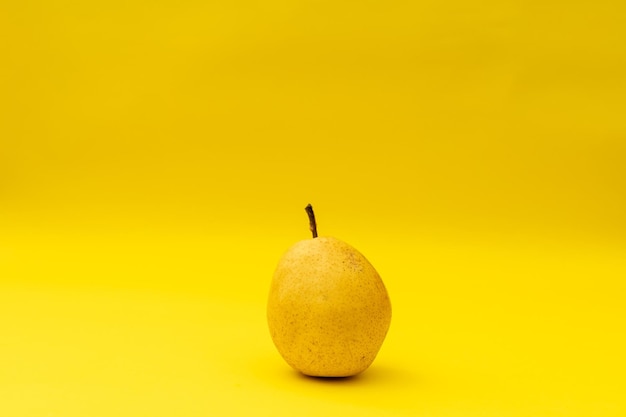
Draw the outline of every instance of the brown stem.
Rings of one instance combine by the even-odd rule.
[[[310,229],[312,233],[313,238],[317,238],[318,237],[317,228],[315,217],[312,206],[313,205],[309,204],[305,207],[305,211],[307,212],[309,219]]]

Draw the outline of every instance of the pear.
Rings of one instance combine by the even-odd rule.
[[[367,369],[374,360],[387,334],[391,319],[391,305],[387,291],[378,273],[365,257],[349,244],[332,237],[317,237],[317,228],[311,204],[306,207],[313,238],[301,241],[292,246],[280,259],[273,276],[267,307],[267,316],[270,333],[277,350],[288,364],[305,375],[323,377],[345,377],[358,374]]]

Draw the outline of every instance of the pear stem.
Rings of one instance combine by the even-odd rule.
[[[313,238],[317,238],[318,237],[316,221],[312,206],[313,205],[309,204],[305,207],[305,211],[307,212],[309,218],[310,230],[312,233]]]

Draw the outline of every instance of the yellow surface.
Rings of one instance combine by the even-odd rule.
[[[296,415],[553,416],[625,416],[626,170],[626,12],[623,2],[489,2],[385,2],[15,1],[0,1],[0,417]],[[304,205],[314,204],[321,234],[340,237],[360,250],[380,272],[390,293],[394,315],[388,337],[371,369],[349,380],[318,380],[298,376],[282,360],[271,343],[265,321],[265,302],[273,269],[285,249],[309,235]]]

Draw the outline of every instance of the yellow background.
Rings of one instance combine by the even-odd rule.
[[[622,416],[626,413],[625,389],[626,197],[626,6],[620,1],[344,1],[20,1],[0,0],[0,416],[227,416],[231,415]],[[381,273],[392,299],[394,315],[386,342],[372,368],[356,378],[332,381],[300,377],[282,361],[272,344],[265,323],[265,300],[274,265],[291,244],[309,236],[304,206],[310,202],[315,206],[321,235],[336,235],[361,250]]]

